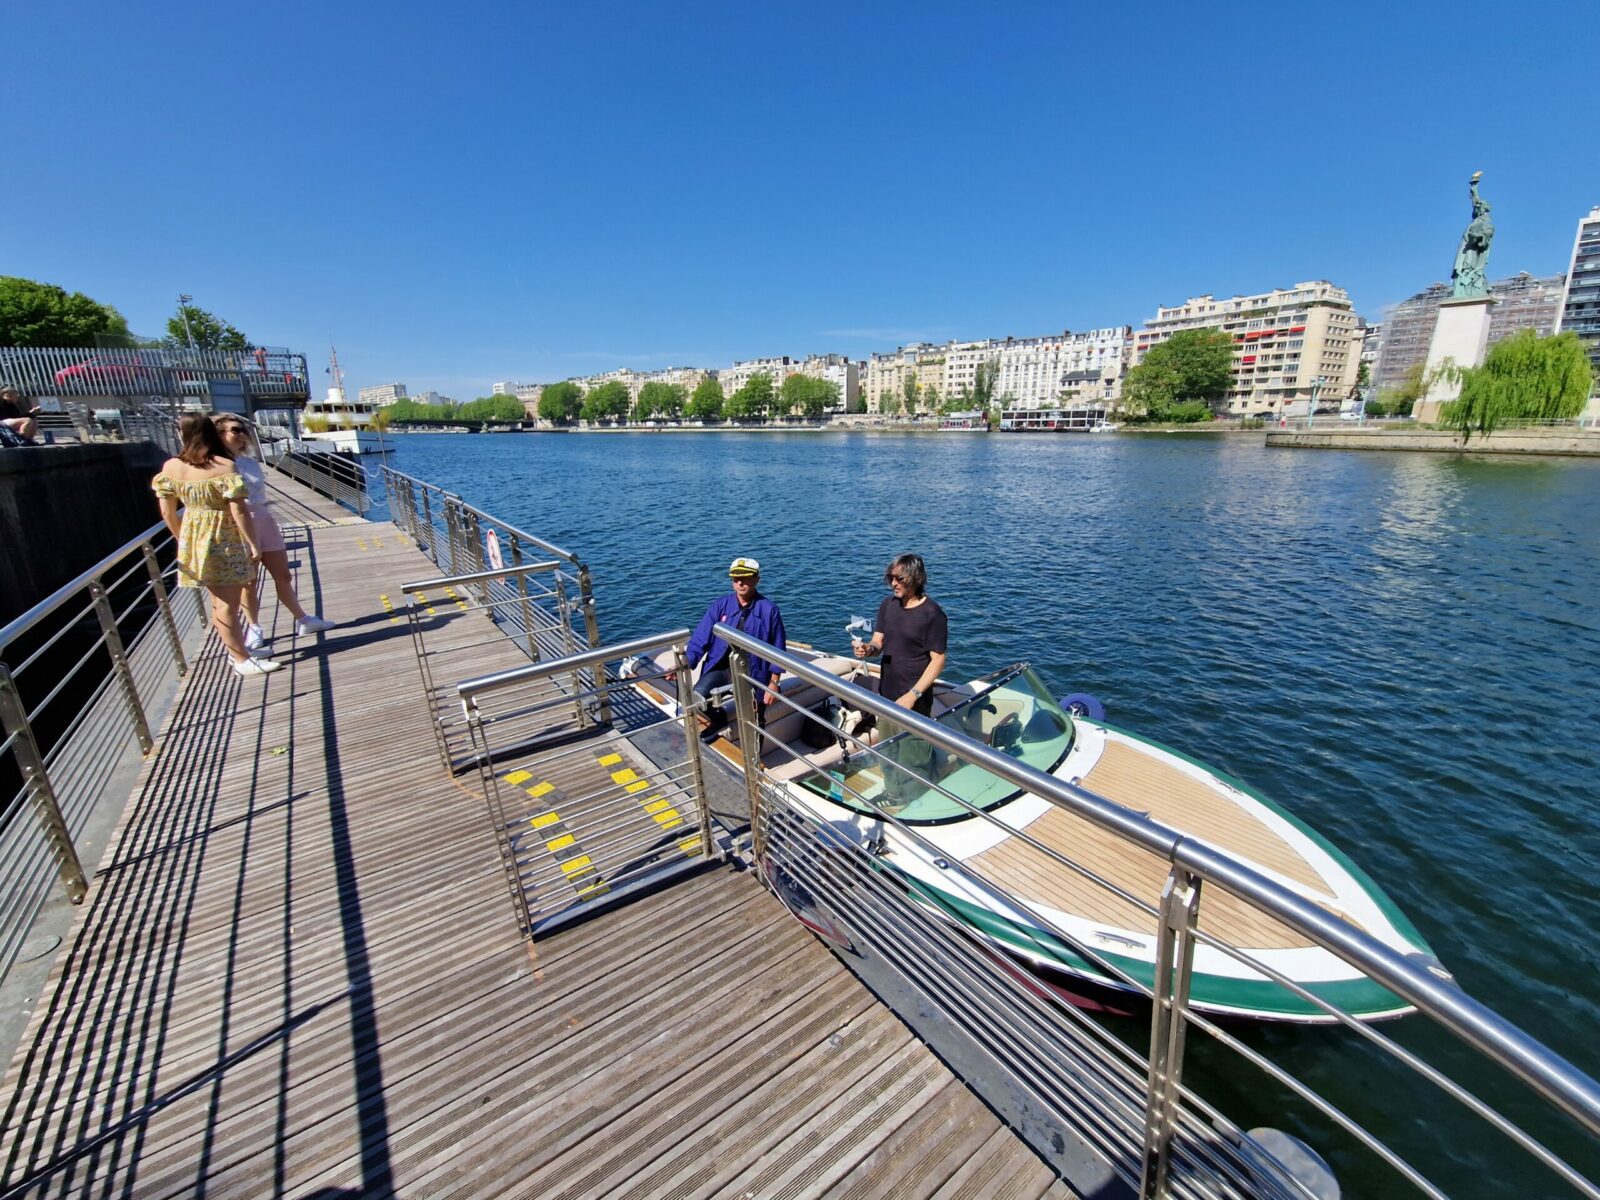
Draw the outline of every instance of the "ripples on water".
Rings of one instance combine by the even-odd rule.
[[[950,614],[952,675],[977,675],[1016,659],[1030,659],[1056,690],[1098,693],[1113,719],[1206,760],[1260,787],[1344,848],[1404,907],[1465,986],[1588,1071],[1600,1073],[1596,1046],[1596,869],[1600,859],[1593,780],[1600,653],[1600,536],[1595,519],[1600,463],[1267,450],[1255,438],[1218,436],[640,435],[402,437],[393,465],[577,553],[592,565],[607,641],[694,623],[741,553],[763,562],[763,589],[782,605],[791,638],[843,647],[848,616],[876,611],[886,561],[906,549],[926,557],[930,592]]]

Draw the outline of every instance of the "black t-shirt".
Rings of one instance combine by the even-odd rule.
[[[915,607],[905,608],[891,595],[882,601],[876,619],[876,630],[883,634],[880,694],[890,701],[896,700],[914,686],[929,663],[931,653],[947,653],[947,617],[937,603],[927,597]]]

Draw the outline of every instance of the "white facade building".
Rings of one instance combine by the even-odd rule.
[[[1132,327],[1120,326],[1081,332],[992,342],[989,353],[998,365],[995,395],[1006,408],[1041,409],[1088,402],[1099,406],[1120,399],[1123,374],[1132,343]]]
[[[360,388],[358,392],[358,403],[368,409],[388,406],[400,399],[407,398],[407,386],[399,382]]]
[[[1192,298],[1182,305],[1158,308],[1157,317],[1145,321],[1135,340],[1132,365],[1137,365],[1147,351],[1181,330],[1209,328],[1226,331],[1234,340],[1234,378],[1223,404],[1229,415],[1267,415],[1284,413],[1296,405],[1304,413],[1315,394],[1318,404],[1331,404],[1346,397],[1355,383],[1363,342],[1347,292],[1327,281],[1311,281],[1264,293],[1221,299],[1208,295]]]

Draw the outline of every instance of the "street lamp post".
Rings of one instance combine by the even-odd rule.
[[[1306,429],[1311,430],[1313,426],[1316,405],[1320,392],[1326,381],[1324,376],[1318,375],[1312,381],[1310,387],[1310,394],[1306,419]]]
[[[180,313],[185,331],[187,345],[190,349],[194,349],[194,342],[187,312],[193,298],[190,294],[180,294],[178,298],[180,305]]]

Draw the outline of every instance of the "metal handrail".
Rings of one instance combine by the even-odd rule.
[[[201,604],[176,605],[168,584],[176,581],[177,564],[161,567],[159,555],[173,541],[162,522],[133,537],[0,630],[0,751],[13,758],[21,778],[21,791],[6,801],[0,825],[0,869],[4,874],[5,903],[0,908],[0,977],[8,971],[49,892],[51,874],[57,875],[71,903],[82,902],[88,880],[74,843],[100,792],[98,784],[134,741],[142,754],[153,750],[151,702],[167,681],[186,673],[195,631],[207,628]],[[19,682],[34,664],[49,663],[53,674],[25,694]],[[102,653],[108,665],[104,676],[80,677]],[[77,710],[63,713],[56,701],[78,689]],[[19,640],[35,632],[49,634],[37,645]],[[20,662],[6,663],[3,656],[20,646]],[[22,807],[31,807],[38,827],[22,819]],[[81,654],[68,636],[85,637],[87,648]],[[126,605],[112,599],[131,588],[135,594]],[[141,621],[129,621],[142,606],[150,609]],[[76,659],[63,669],[56,655]],[[46,623],[53,619],[62,626],[52,632]]]
[[[402,584],[401,591],[407,594],[432,589],[511,578],[538,572],[559,569],[560,561],[549,561],[453,576],[445,576]]]
[[[1593,1133],[1600,1136],[1600,1084],[1487,1007],[1360,930],[1327,913],[1247,865],[1171,827],[1067,783],[909,710],[724,623],[714,630],[726,642],[859,707],[1051,803],[1083,817],[1248,902],[1326,948],[1418,1007],[1474,1050],[1496,1062]]]
[[[481,696],[533,680],[560,673],[571,673],[612,660],[622,659],[686,643],[691,631],[686,628],[667,633],[587,650],[561,658],[531,664],[467,679],[456,684],[455,690],[464,703],[470,705]]]
[[[41,619],[58,609],[68,599],[106,571],[110,567],[162,533],[166,529],[165,522],[158,521],[53,592],[0,629],[0,655],[4,652],[13,640],[34,626]]]

